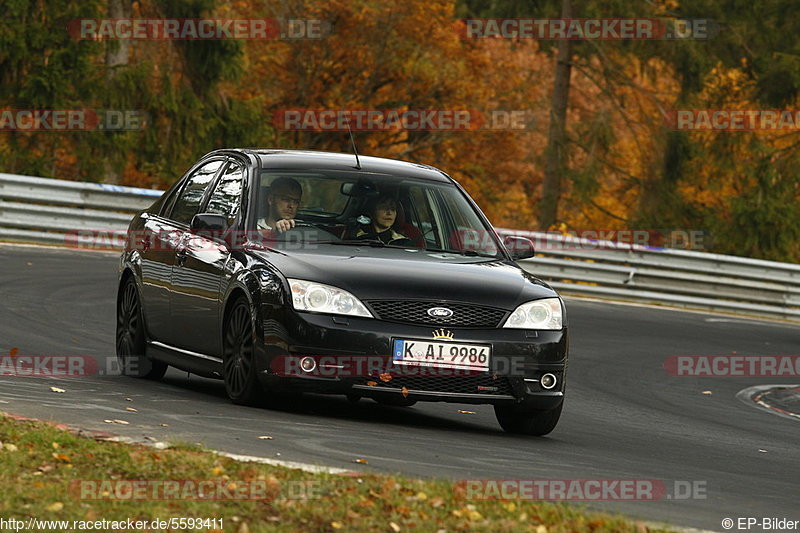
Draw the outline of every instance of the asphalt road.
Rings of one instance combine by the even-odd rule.
[[[459,479],[662,479],[671,492],[674,481],[693,482],[705,490],[705,498],[593,503],[591,507],[609,509],[642,518],[719,531],[724,517],[775,517],[799,520],[798,491],[800,420],[777,416],[736,399],[736,393],[745,388],[773,383],[787,384],[787,379],[670,377],[661,366],[670,355],[798,355],[798,328],[789,325],[695,313],[573,299],[567,301],[572,339],[566,404],[559,427],[547,438],[526,438],[503,434],[490,407],[421,402],[412,408],[386,408],[366,399],[355,405],[343,398],[312,396],[279,410],[238,407],[227,402],[222,383],[171,370],[161,383],[110,375],[60,379],[0,377],[0,410],[133,437],[194,442],[229,452],[345,468]],[[86,355],[113,362],[116,255],[0,245],[0,356],[17,347],[19,355]],[[108,425],[103,419],[124,419],[131,425]],[[357,457],[369,460],[367,465],[352,463]],[[50,392],[51,385],[63,388],[65,393]],[[271,435],[274,440],[259,440],[260,435]]]

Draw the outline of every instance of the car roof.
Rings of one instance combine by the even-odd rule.
[[[239,152],[256,157],[259,161],[262,169],[272,168],[281,169],[317,169],[358,171],[355,167],[356,162],[354,154],[304,150],[239,148],[215,151],[208,156],[219,152]],[[431,166],[417,163],[363,155],[359,155],[361,171],[384,174],[405,176],[441,182],[450,182],[449,177],[441,171]]]

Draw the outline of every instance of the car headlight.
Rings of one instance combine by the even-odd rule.
[[[559,298],[545,298],[529,302],[519,305],[506,321],[502,327],[507,328],[549,330],[558,330],[563,328],[563,320],[561,303]]]
[[[293,307],[297,310],[333,314],[374,318],[366,308],[363,303],[350,293],[336,287],[309,281],[294,279],[288,279],[291,291]]]

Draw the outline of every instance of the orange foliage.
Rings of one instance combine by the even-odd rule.
[[[388,131],[354,132],[361,153],[428,163],[443,169],[465,186],[496,226],[535,229],[543,176],[542,162],[547,139],[554,56],[534,41],[461,40],[456,28],[455,4],[451,0],[363,2],[347,0],[296,0],[275,4],[241,0],[219,0],[211,17],[317,19],[332,24],[332,32],[320,39],[294,40],[245,40],[242,76],[234,82],[224,82],[219,88],[219,98],[258,102],[264,122],[271,123],[274,112],[284,109],[387,109],[508,111],[525,110],[532,119],[524,129],[453,131]],[[662,112],[669,107],[677,92],[674,76],[658,62],[643,64],[609,46],[601,56],[585,61],[575,58],[568,116],[570,173],[586,173],[583,186],[565,176],[559,222],[569,227],[622,229],[636,206],[643,182],[659,168],[664,126]],[[157,90],[166,79],[174,85],[189,83],[176,43],[168,41],[134,41],[131,45],[131,64],[151,60],[150,84]],[[347,132],[303,132],[275,130],[260,141],[262,146],[326,150],[350,152]],[[128,158],[121,179],[124,184],[147,187],[168,185],[178,176],[159,176],[149,163]],[[181,134],[179,125],[161,115],[150,127],[159,129],[159,137],[172,139]],[[151,0],[133,3],[133,17],[160,17],[158,5]],[[618,81],[612,84],[599,72],[611,64],[616,65]],[[606,127],[608,145],[599,144],[590,133]],[[64,151],[59,157],[59,174],[68,175],[69,159]],[[665,10],[674,2],[662,0]]]
[[[442,0],[420,3],[393,0],[382,4],[313,0],[302,3],[302,14],[292,13],[296,18],[315,18],[333,22],[334,32],[321,40],[287,41],[248,41],[246,48],[246,77],[229,91],[239,99],[261,98],[266,121],[279,109],[475,109],[487,114],[494,110],[527,110],[535,119],[522,130],[355,132],[360,151],[366,154],[411,160],[438,166],[461,182],[497,227],[535,228],[543,176],[542,157],[546,145],[554,56],[541,50],[535,41],[482,40],[477,42],[461,41],[454,27],[455,14],[452,2]],[[653,153],[658,153],[663,100],[675,99],[676,87],[673,76],[657,63],[643,65],[622,55],[615,58],[629,84],[610,87],[596,72],[602,66],[597,59],[574,70],[569,115],[570,138],[580,146],[582,129],[599,117],[606,119],[615,139],[603,155],[590,145],[571,149],[570,167],[576,169],[592,162],[596,165],[596,189],[589,200],[572,196],[566,178],[561,220],[570,226],[620,229],[636,204],[642,180],[654,171]],[[265,140],[281,147],[350,151],[346,132],[275,132],[275,138]]]

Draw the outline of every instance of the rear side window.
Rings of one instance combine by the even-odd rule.
[[[232,162],[225,170],[218,182],[210,198],[205,212],[223,215],[227,217],[229,225],[233,224],[240,207],[244,173],[243,166],[237,162]]]
[[[188,179],[173,208],[170,218],[175,221],[180,223],[189,224],[192,218],[197,212],[204,195],[206,189],[212,181],[217,172],[224,161],[220,160],[215,160],[207,163],[196,169]]]

